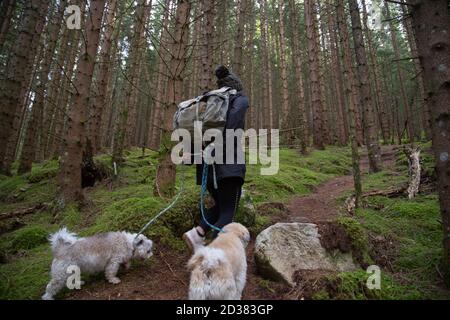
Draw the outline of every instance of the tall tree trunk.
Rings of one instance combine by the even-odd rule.
[[[358,144],[356,136],[356,127],[355,123],[356,119],[356,115],[357,101],[352,91],[357,90],[354,85],[355,81],[352,79],[354,78],[352,65],[351,50],[349,39],[349,35],[345,15],[344,0],[336,0],[337,10],[338,32],[340,35],[342,49],[342,53],[344,62],[343,68],[344,72],[344,82],[345,92],[347,96],[349,116],[349,126],[352,155],[352,162],[354,182],[356,205],[358,208],[362,192],[360,165],[360,159],[358,151]]]
[[[39,36],[42,31],[50,0],[30,0],[25,3],[25,12],[23,18],[23,23],[20,28],[17,40],[12,50],[11,57],[7,65],[6,76],[1,85],[2,89],[0,93],[0,108],[1,112],[0,123],[0,144],[3,146],[0,149],[0,173],[10,175],[11,173],[11,164],[13,160],[13,156],[11,156],[11,150],[15,150],[15,146],[9,146],[10,142],[15,142],[20,121],[21,108],[23,105],[23,88],[28,86],[27,78],[29,79],[27,73],[32,67],[37,49],[38,41],[34,39]]]
[[[450,139],[450,111],[449,107],[450,95],[450,11],[447,0],[434,0],[430,1],[416,0],[410,0],[412,21],[421,65],[423,69],[426,102],[431,113],[433,137],[433,147],[436,160],[436,170],[438,181],[438,188],[444,237],[443,244],[444,249],[443,260],[443,269],[446,282],[450,287],[450,168],[449,161]]]
[[[315,5],[315,0],[305,0],[305,17],[307,33],[308,53],[310,70],[311,92],[311,98],[313,113],[313,126],[314,132],[313,137],[314,145],[317,149],[321,150],[325,149],[323,134],[323,108],[324,110],[322,99],[322,86],[320,80],[320,61],[317,34],[318,36]]]
[[[261,31],[262,53],[263,58],[262,59],[263,66],[262,70],[263,86],[263,90],[264,94],[263,99],[263,117],[265,129],[273,129],[273,110],[271,80],[272,75],[271,70],[271,65],[269,51],[269,40],[267,14],[267,5],[266,0],[259,0],[260,7],[261,21]]]
[[[381,151],[378,142],[374,108],[369,80],[369,67],[368,65],[360,18],[360,14],[357,0],[348,0],[349,4],[352,24],[353,36],[355,46],[356,58],[358,66],[357,70],[359,83],[360,99],[361,108],[363,112],[363,119],[365,134],[365,141],[368,152],[369,164],[371,172],[377,172],[382,169],[381,160]]]
[[[153,111],[151,136],[150,138],[149,145],[150,149],[157,151],[160,147],[162,128],[162,122],[164,115],[163,104],[165,103],[166,95],[166,87],[168,70],[167,66],[168,62],[165,57],[168,55],[170,48],[168,48],[170,38],[168,29],[169,25],[169,9],[164,12],[164,17],[162,23],[162,29],[160,39],[160,46],[158,50],[158,77],[156,89],[156,97]],[[169,8],[172,0],[166,0],[165,7]],[[199,21],[197,25],[200,25]]]
[[[181,100],[183,92],[183,83],[182,74],[186,66],[187,44],[187,40],[189,32],[189,20],[191,5],[191,0],[177,0],[177,7],[175,17],[175,22],[174,31],[172,39],[171,51],[171,59],[169,65],[169,77],[167,87],[167,102],[164,107],[165,107],[162,138],[162,147],[160,153],[160,160],[156,171],[155,190],[160,196],[172,196],[175,191],[176,168],[171,159],[171,148],[173,144],[171,141],[171,136],[173,115],[176,111],[177,103]]]
[[[254,45],[255,41],[256,19],[256,14],[254,13],[254,9],[255,5],[254,0],[247,0],[247,5],[245,9],[244,15],[248,16],[249,20],[245,27],[245,32],[244,32],[247,36],[245,48],[248,48],[245,52],[246,56],[246,60],[247,62],[244,67],[244,73],[246,77],[247,88],[245,89],[249,98],[250,102],[250,106],[248,114],[249,121],[247,123],[248,127],[255,129],[257,128],[257,107],[256,107],[254,94],[255,94],[254,86],[255,76],[255,65],[254,58],[255,50]]]
[[[414,37],[412,23],[411,18],[408,11],[407,5],[402,5],[402,10],[404,17],[403,21],[405,29],[407,34],[408,42],[413,60],[414,64],[415,78],[416,79],[418,88],[417,95],[419,102],[419,106],[420,110],[416,114],[417,116],[422,115],[423,122],[422,123],[426,139],[431,139],[432,137],[430,119],[430,112],[427,107],[425,99],[425,92],[423,76],[423,70],[420,64],[418,57],[418,52],[416,40]],[[401,2],[405,2],[404,0]]]
[[[83,199],[82,190],[82,177],[83,153],[86,146],[86,130],[90,92],[96,60],[96,56],[99,44],[101,27],[105,6],[105,0],[91,0],[89,8],[88,17],[86,20],[86,37],[85,42],[82,48],[83,51],[78,62],[76,77],[74,83],[76,93],[68,113],[68,127],[63,141],[64,152],[61,157],[60,162],[60,170],[58,178],[59,185],[58,194],[58,204],[63,207],[71,201],[79,201]]]
[[[115,22],[117,7],[117,0],[109,0],[105,22],[105,29],[102,47],[100,53],[100,57],[101,61],[97,78],[98,88],[97,95],[94,99],[92,106],[92,116],[89,125],[89,131],[90,139],[92,140],[93,154],[97,154],[101,148],[102,126],[102,118],[107,107],[105,104],[108,86],[108,82],[114,61],[114,55],[111,55],[113,48],[117,44],[112,41],[118,41],[118,39],[114,38],[114,31],[116,22]]]
[[[384,143],[387,144],[389,136],[388,120],[388,116],[386,113],[387,104],[384,98],[380,82],[381,77],[379,67],[373,42],[373,34],[369,27],[368,22],[368,18],[367,8],[365,0],[362,1],[363,15],[363,26],[368,48],[368,52],[370,57],[371,70],[373,75],[373,80],[376,106],[376,110],[378,115],[379,122]]]
[[[204,14],[202,28],[202,49],[201,64],[202,66],[200,76],[200,91],[203,92],[210,91],[212,83],[213,66],[212,68],[213,60],[213,40],[212,38],[213,34],[214,12],[214,1],[210,0],[202,0],[201,5],[202,10],[201,10]]]
[[[61,24],[65,8],[67,1],[63,0],[59,6],[55,16],[50,19],[50,23],[47,29],[48,38],[45,44],[45,50],[41,67],[39,71],[39,82],[35,91],[35,100],[32,109],[32,113],[27,128],[19,166],[18,173],[21,174],[31,171],[37,148],[44,148],[43,144],[45,133],[48,133],[47,128],[42,128],[41,123],[43,117],[46,94],[45,94],[49,80],[50,69],[52,65],[52,61],[55,49],[57,45],[57,39],[60,32]],[[38,133],[41,133],[41,143],[38,143]],[[43,155],[43,150],[40,151]]]
[[[289,98],[289,87],[288,82],[286,53],[287,51],[285,39],[286,36],[284,19],[285,7],[285,0],[278,0],[279,21],[280,41],[280,53],[281,71],[282,93],[282,102],[280,122],[280,128],[285,129],[289,127],[289,107],[290,103]],[[291,135],[291,132],[288,132],[286,136]]]
[[[396,60],[398,77],[401,94],[402,101],[405,111],[405,121],[410,142],[413,143],[415,139],[415,133],[413,119],[411,112],[410,104],[409,103],[405,86],[405,77],[402,69],[400,52],[398,43],[396,30],[392,21],[388,2],[385,2],[386,18],[389,22],[390,31],[391,39],[394,50],[395,60]]]
[[[114,136],[112,162],[118,164],[123,163],[123,151],[126,145],[129,146],[133,134],[132,131],[135,127],[135,118],[136,106],[135,101],[137,86],[140,51],[141,47],[144,45],[145,39],[142,39],[142,36],[145,31],[145,27],[151,8],[151,1],[147,0],[140,0],[136,8],[133,32],[133,37],[131,41],[128,58],[124,89],[125,99],[125,103],[120,108],[115,135]]]
[[[339,56],[339,46],[336,31],[336,19],[332,9],[329,3],[327,6],[328,19],[328,28],[331,59],[332,83],[331,85],[334,86],[334,89],[336,101],[336,110],[335,110],[337,122],[336,124],[337,136],[338,137],[337,141],[339,145],[343,146],[347,145],[348,127],[347,118],[345,110],[345,102],[342,83],[343,83],[341,70],[342,68]]]
[[[302,154],[306,154],[308,145],[306,116],[305,99],[303,76],[303,66],[302,55],[300,46],[299,21],[295,0],[289,0],[291,25],[292,33],[292,56],[293,64],[295,67],[296,90],[295,92],[297,97],[298,109],[298,122],[299,130],[298,130],[300,142],[300,149]]]
[[[67,55],[64,56],[62,60],[65,65],[57,63],[59,67],[58,71],[60,82],[55,84],[54,88],[55,92],[50,94],[51,99],[49,99],[50,103],[54,104],[55,114],[49,136],[48,149],[47,153],[49,157],[55,157],[60,155],[61,148],[64,135],[65,119],[66,119],[68,103],[73,93],[71,89],[70,89],[75,71],[74,69],[76,61],[79,55],[79,47],[81,35],[81,30],[69,30],[70,37],[70,46]],[[62,80],[61,77],[62,73],[64,74]]]
[[[6,39],[9,30],[11,25],[11,21],[16,7],[16,0],[3,0],[0,4],[0,50],[1,50]]]
[[[237,74],[238,76],[242,76],[243,54],[243,48],[245,28],[246,14],[248,3],[249,0],[238,0],[238,9],[237,28],[235,41],[234,52],[234,56],[232,68],[233,72]]]

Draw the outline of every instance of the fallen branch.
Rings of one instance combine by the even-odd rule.
[[[407,189],[407,186],[403,186],[399,187],[395,187],[385,190],[375,190],[366,192],[362,194],[361,198],[365,198],[375,196],[396,197],[401,195],[404,194]],[[345,208],[348,213],[352,215],[354,215],[356,207],[355,195],[351,195],[353,196],[348,197],[345,202]]]
[[[163,261],[171,272],[174,277],[185,286],[187,286],[187,284],[178,276],[177,275],[174,271],[173,269],[170,265],[163,257],[163,255],[161,251],[159,251],[162,261]]]
[[[0,214],[0,221],[12,218],[26,216],[24,215],[29,215],[34,213],[45,209],[49,207],[49,203],[41,203],[32,207],[20,209],[11,212],[3,213]]]
[[[405,186],[401,186],[399,187],[395,187],[385,190],[377,190],[369,191],[365,193],[363,193],[362,197],[364,198],[374,196],[378,196],[395,197],[400,195],[404,193],[407,189],[407,187]]]

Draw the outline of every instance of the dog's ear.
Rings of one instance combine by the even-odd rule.
[[[238,229],[239,237],[246,243],[248,243],[250,240],[250,234],[247,228],[244,226],[240,224],[237,225]]]
[[[145,239],[143,235],[139,235],[134,241],[134,246],[136,247],[140,246],[144,243],[144,239]]]

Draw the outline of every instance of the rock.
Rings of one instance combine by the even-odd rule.
[[[263,276],[276,281],[283,281],[292,286],[295,286],[294,275],[295,272],[300,270],[315,270],[338,271],[340,272],[358,269],[350,253],[342,253],[336,249],[329,253],[321,244],[317,225],[308,223],[278,223],[268,228],[259,234],[256,240],[255,249],[255,259],[259,272]]]

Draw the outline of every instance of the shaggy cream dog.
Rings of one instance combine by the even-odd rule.
[[[188,267],[191,272],[189,295],[189,300],[240,300],[245,286],[246,280],[247,265],[245,249],[250,239],[249,231],[242,225],[237,223],[232,223],[224,227],[224,233],[222,233],[208,246],[199,248],[195,253],[188,263]]]
[[[144,236],[123,232],[110,232],[96,235],[84,238],[79,238],[74,234],[64,228],[50,236],[50,241],[54,258],[51,267],[51,280],[47,286],[46,292],[41,299],[52,300],[57,293],[66,286],[67,280],[71,274],[69,270],[74,267],[79,268],[80,272],[91,274],[104,271],[108,281],[113,284],[118,284],[121,280],[116,276],[120,266],[130,267],[130,260],[135,258],[144,259],[149,259],[152,255],[153,242]]]

